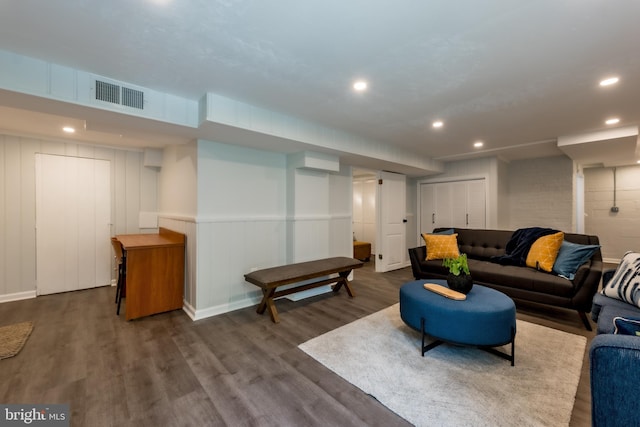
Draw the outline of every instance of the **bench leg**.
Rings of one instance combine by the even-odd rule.
[[[356,295],[355,294],[349,284],[348,277],[348,276],[351,272],[351,270],[347,272],[343,272],[339,273],[340,277],[333,289],[334,292],[338,292],[342,286],[343,285],[344,285],[347,292],[350,297],[354,297]]]
[[[274,287],[270,289],[262,289],[263,297],[256,311],[259,314],[263,314],[268,307],[270,317],[273,323],[279,323],[279,318],[278,313],[273,300],[274,295],[276,290]]]

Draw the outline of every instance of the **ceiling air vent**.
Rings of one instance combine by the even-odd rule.
[[[140,109],[143,109],[143,104],[144,98],[143,93],[144,92],[124,87],[122,87],[122,105]]]
[[[98,100],[139,109],[144,109],[144,93],[141,91],[98,80],[96,80],[95,91],[96,100]]]
[[[113,84],[96,80],[96,86],[95,95],[97,100],[118,104],[120,104],[120,86]]]

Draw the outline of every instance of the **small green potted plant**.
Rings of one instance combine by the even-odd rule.
[[[466,294],[470,292],[473,286],[473,281],[471,277],[468,265],[467,254],[461,253],[457,258],[447,258],[443,259],[443,265],[449,269],[449,274],[447,277],[447,283],[450,289]]]

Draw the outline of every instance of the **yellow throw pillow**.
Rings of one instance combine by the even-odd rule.
[[[437,259],[454,258],[459,256],[459,251],[457,243],[457,234],[446,235],[428,234],[421,234],[426,244],[426,261]]]
[[[564,238],[564,232],[559,232],[554,234],[544,236],[537,239],[532,245],[526,259],[526,265],[546,272],[551,272]]]

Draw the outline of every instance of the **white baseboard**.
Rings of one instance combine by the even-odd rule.
[[[183,301],[183,311],[194,321],[200,320],[240,309],[257,305],[260,301],[262,297],[257,297],[253,298],[247,298],[237,301],[232,302],[234,303],[223,304],[202,309],[196,309],[191,305],[185,301]]]
[[[36,291],[34,290],[32,291],[21,292],[10,294],[0,295],[0,303],[15,301],[33,298],[37,297],[36,296]]]

